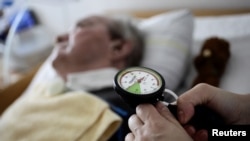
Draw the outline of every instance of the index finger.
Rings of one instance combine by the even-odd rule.
[[[162,119],[163,117],[161,115],[153,105],[149,104],[140,104],[142,105],[138,105],[136,108],[136,112],[137,116],[141,119],[141,121],[145,123],[149,121],[153,121],[158,119]]]

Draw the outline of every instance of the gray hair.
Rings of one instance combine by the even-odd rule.
[[[143,57],[144,51],[144,38],[143,33],[139,30],[135,24],[133,24],[132,19],[127,17],[128,18],[121,17],[117,17],[113,16],[112,18],[111,16],[112,23],[111,23],[109,28],[112,40],[113,39],[121,39],[124,41],[131,41],[133,46],[134,46],[132,51],[130,55],[127,59],[127,66],[135,66],[140,65],[141,61]]]

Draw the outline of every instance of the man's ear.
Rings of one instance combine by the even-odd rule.
[[[112,60],[119,60],[127,58],[131,53],[133,47],[131,42],[127,41],[116,40],[111,43],[112,57],[111,55]]]

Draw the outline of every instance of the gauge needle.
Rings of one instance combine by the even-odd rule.
[[[143,77],[139,79],[136,81],[139,83],[141,83],[141,81],[145,78]]]

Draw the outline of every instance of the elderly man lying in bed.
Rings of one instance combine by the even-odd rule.
[[[90,16],[90,17],[80,20],[71,32],[67,34],[58,37],[57,40],[56,46],[51,55],[42,66],[23,96],[24,98],[28,98],[39,93],[42,93],[50,97],[60,97],[62,93],[81,90],[82,91],[88,92],[99,97],[103,100],[106,101],[114,112],[122,117],[124,122],[116,133],[115,132],[110,140],[124,140],[124,137],[128,131],[127,124],[127,119],[130,115],[132,111],[127,106],[120,98],[119,96],[114,93],[112,86],[114,76],[118,70],[130,66],[138,65],[142,59],[144,47],[142,34],[128,21],[125,22],[120,20],[103,16]],[[90,104],[88,108],[91,109],[92,105]]]

